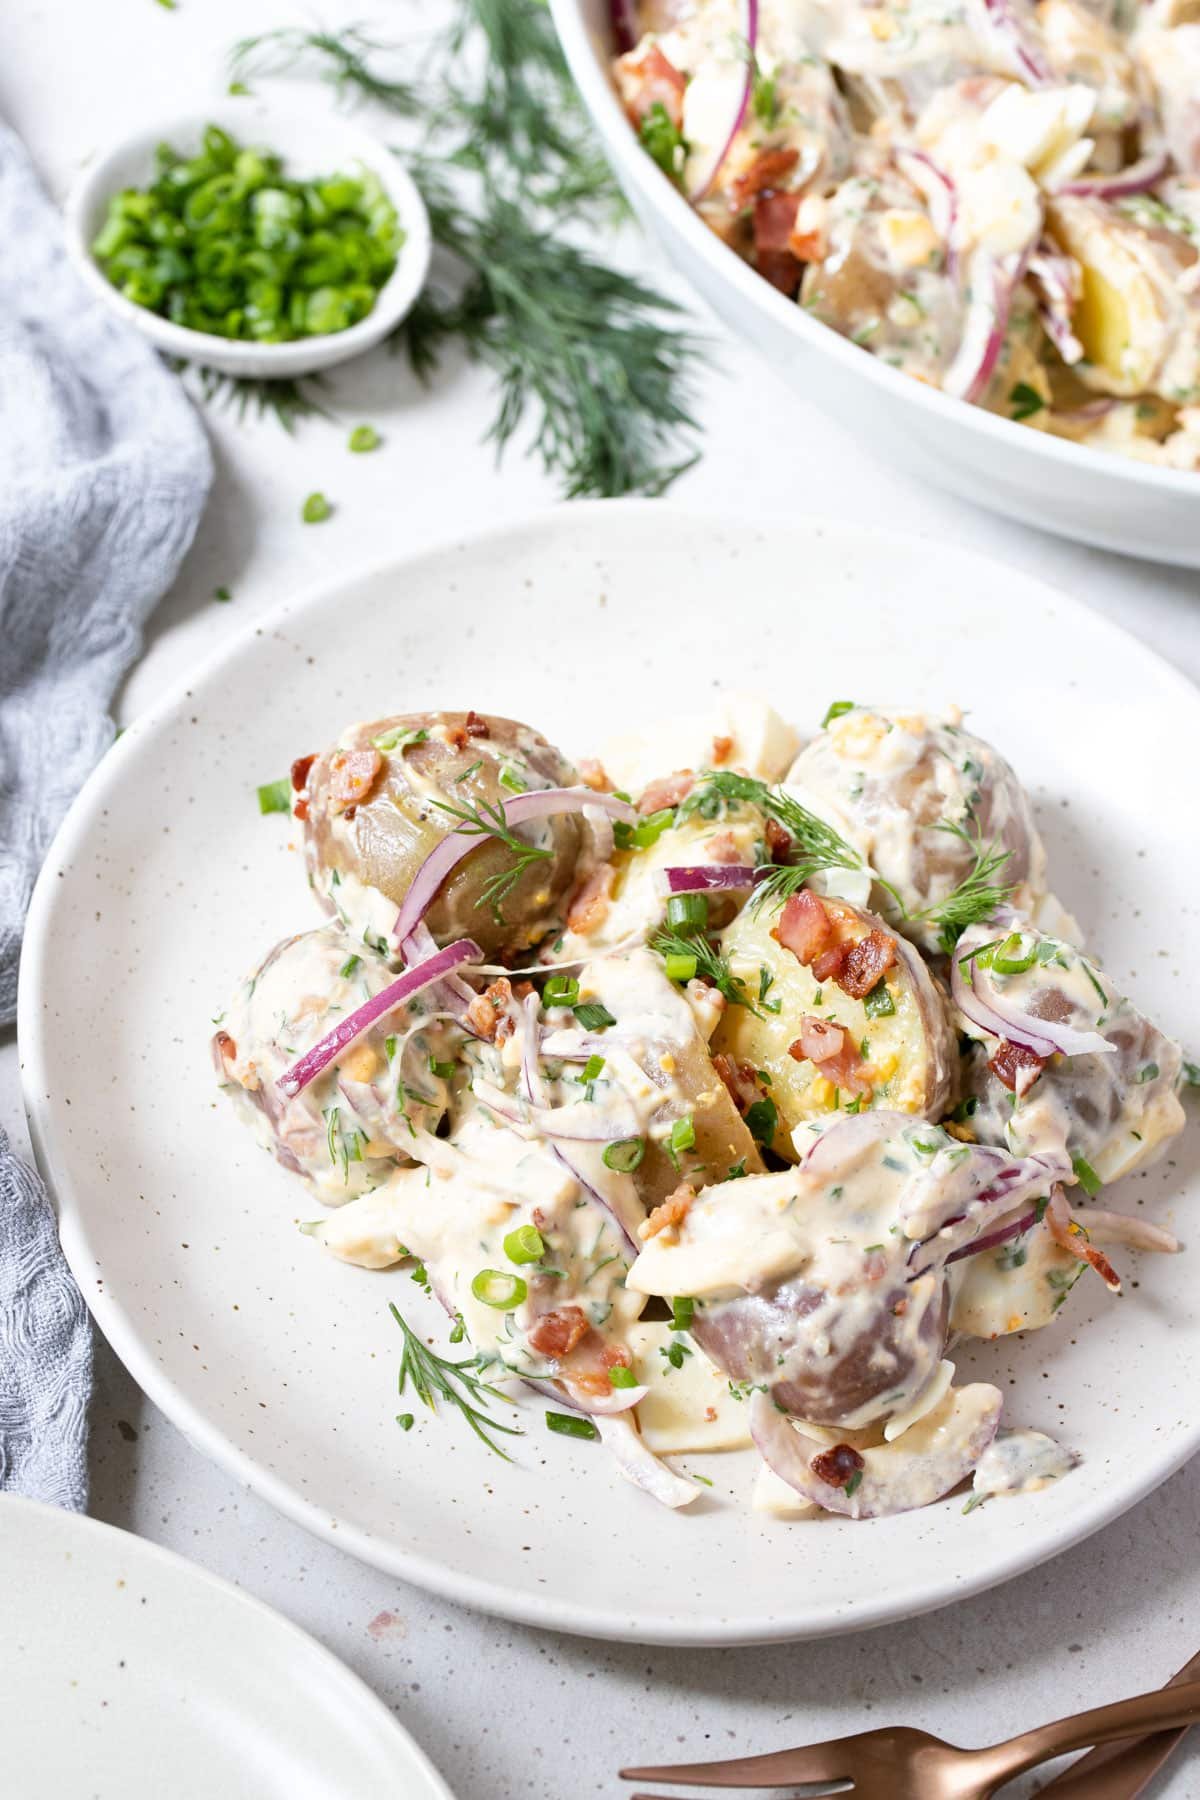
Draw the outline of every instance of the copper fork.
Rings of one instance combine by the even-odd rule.
[[[850,1785],[856,1800],[988,1800],[1000,1786],[1021,1773],[1066,1752],[1200,1721],[1200,1683],[1197,1679],[1055,1721],[1000,1744],[978,1749],[960,1749],[921,1731],[906,1727],[884,1727],[817,1745],[719,1762],[623,1769],[621,1779],[711,1786],[763,1788],[811,1785],[829,1792]],[[655,1800],[655,1796],[637,1795],[632,1800]]]

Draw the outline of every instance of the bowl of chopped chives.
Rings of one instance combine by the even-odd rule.
[[[348,359],[379,343],[408,312],[425,282],[431,251],[430,225],[419,191],[394,155],[370,134],[332,116],[289,114],[248,98],[214,103],[202,113],[140,128],[99,156],[77,181],[64,209],[69,249],[89,288],[165,353],[233,375],[268,378],[306,375]]]

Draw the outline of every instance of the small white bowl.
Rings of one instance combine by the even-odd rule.
[[[353,357],[378,344],[410,310],[426,279],[432,248],[429,220],[421,195],[397,158],[370,134],[332,115],[281,111],[253,97],[216,101],[197,112],[140,127],[94,160],[78,179],[65,204],[68,249],[91,290],[165,353],[236,376],[278,378],[310,374]],[[395,207],[405,237],[394,269],[367,317],[343,331],[274,344],[224,338],[182,327],[125,298],[107,279],[92,255],[91,245],[105,219],[110,199],[123,188],[147,186],[155,175],[155,148],[165,141],[185,156],[198,150],[205,126],[215,124],[243,145],[265,148],[281,156],[286,173],[304,178],[320,174],[353,173],[359,164],[377,175]]]

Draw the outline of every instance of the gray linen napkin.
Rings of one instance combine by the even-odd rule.
[[[108,709],[118,682],[138,653],[142,623],[174,579],[198,523],[211,481],[211,459],[203,430],[180,385],[142,338],[88,293],[67,257],[60,223],[16,137],[0,122],[0,489],[0,1025],[13,1019],[22,928],[36,874],[71,799],[113,738]],[[50,1208],[37,1176],[16,1157],[0,1131],[0,1488],[78,1508],[86,1504],[86,1407],[91,1385],[91,1341],[87,1315],[61,1254]]]

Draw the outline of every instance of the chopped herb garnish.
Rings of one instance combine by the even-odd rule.
[[[559,975],[554,975],[546,981],[543,992],[543,1004],[547,1009],[558,1007],[573,1009],[578,1001],[580,992],[579,983],[576,978]]]
[[[886,977],[881,977],[878,983],[866,995],[863,1003],[866,1016],[872,1019],[894,1015],[896,1009],[892,995],[887,985]],[[863,1052],[864,1058],[866,1054],[865,1048]]]
[[[489,878],[483,885],[476,906],[490,906],[496,923],[503,924],[502,903],[534,862],[550,857],[551,849],[530,844],[515,835],[508,825],[502,804],[481,799],[478,803],[461,806],[434,799],[431,804],[460,821],[456,829],[462,835],[492,838],[512,851],[515,859],[512,866]]]
[[[1138,1071],[1135,1078],[1136,1084],[1145,1084],[1158,1078],[1160,1072],[1159,1065],[1152,1061],[1144,1065]]]
[[[736,1163],[730,1166],[724,1178],[725,1182],[746,1177],[748,1172],[745,1165],[745,1159],[743,1158]]]
[[[574,1015],[577,1022],[586,1030],[593,1031],[600,1030],[613,1025],[617,1022],[614,1016],[603,1004],[595,1002],[577,1003],[574,1007]]]
[[[597,1427],[591,1419],[580,1415],[562,1413],[548,1410],[544,1415],[547,1428],[554,1433],[585,1440],[596,1440],[600,1435]]]
[[[845,700],[838,700],[830,704],[821,722],[822,729],[826,729],[836,719],[856,710],[857,702]]]
[[[500,1311],[511,1312],[527,1298],[527,1284],[523,1278],[501,1271],[485,1269],[475,1275],[471,1283],[471,1292],[480,1303]]]
[[[353,954],[348,957],[339,970],[340,978],[347,979],[352,977],[361,965],[361,958]]]
[[[672,1329],[680,1333],[690,1331],[693,1322],[695,1307],[695,1300],[690,1297],[675,1297],[672,1301]]]
[[[664,1359],[669,1368],[676,1370],[682,1369],[685,1358],[692,1356],[691,1348],[678,1339],[674,1339],[669,1346],[661,1347],[659,1353]]]
[[[1103,1184],[1100,1178],[1090,1163],[1081,1155],[1072,1155],[1072,1165],[1080,1186],[1089,1198],[1094,1197],[1100,1190]]]
[[[778,1123],[778,1111],[774,1101],[769,1097],[764,1097],[755,1101],[749,1108],[745,1116],[745,1122],[753,1139],[761,1145],[768,1146],[773,1142]]]
[[[679,127],[674,124],[662,101],[654,101],[641,123],[639,134],[641,144],[651,158],[669,178],[678,184],[681,180],[687,154],[687,146]]]
[[[844,1484],[843,1490],[847,1497],[852,1497],[863,1481],[863,1470],[855,1469]]]
[[[1014,420],[1021,421],[1029,418],[1045,408],[1046,402],[1038,391],[1025,382],[1017,382],[1010,391],[1011,416]]]
[[[637,1376],[632,1368],[617,1364],[609,1370],[610,1385],[615,1389],[628,1389],[638,1386]]]
[[[395,728],[372,739],[372,746],[382,753],[388,753],[426,742],[429,735],[427,728],[407,729]]]
[[[606,1167],[616,1172],[631,1173],[639,1167],[644,1157],[645,1147],[643,1140],[639,1136],[627,1139],[615,1141],[607,1145],[602,1154],[602,1160]]]
[[[393,1303],[388,1307],[403,1335],[404,1345],[398,1381],[398,1392],[403,1395],[410,1380],[418,1397],[431,1411],[436,1412],[439,1399],[457,1407],[476,1435],[493,1451],[507,1461],[512,1459],[489,1437],[489,1431],[509,1435],[522,1435],[520,1429],[494,1421],[483,1408],[486,1399],[503,1402],[504,1397],[493,1388],[479,1379],[480,1362],[478,1356],[458,1362],[445,1360],[424,1344],[411,1329]]]
[[[318,490],[307,496],[301,508],[301,516],[304,523],[325,522],[331,515],[332,508],[325,495]]]
[[[525,1224],[514,1229],[505,1236],[503,1242],[504,1253],[511,1262],[521,1265],[538,1262],[543,1256],[546,1248],[544,1240],[537,1227],[531,1224]]]
[[[694,1147],[696,1139],[693,1115],[688,1115],[675,1121],[665,1144],[666,1151],[677,1171],[679,1167],[679,1157],[681,1153]]]
[[[382,440],[376,428],[368,424],[363,424],[353,429],[350,434],[347,447],[353,454],[369,453],[378,448]]]
[[[290,813],[292,792],[290,780],[286,777],[256,788],[260,814],[264,815],[272,813]]]
[[[958,837],[973,851],[972,869],[951,893],[941,900],[906,916],[912,920],[926,920],[938,927],[942,949],[952,953],[960,935],[970,926],[990,917],[998,907],[1008,900],[1014,884],[998,882],[994,879],[1011,856],[1011,851],[998,849],[994,843],[985,848],[977,831],[973,835],[958,824],[943,823],[933,828]]]
[[[744,980],[733,974],[728,959],[716,950],[706,936],[699,933],[686,936],[677,931],[663,928],[651,939],[649,947],[663,957],[669,978],[682,980],[701,975],[722,993],[728,1003],[742,1006],[753,1012],[757,1012],[747,994]]]
[[[217,587],[214,591],[213,596],[214,600],[220,602],[230,602],[232,599],[232,594],[230,590],[227,586],[222,585]]]

